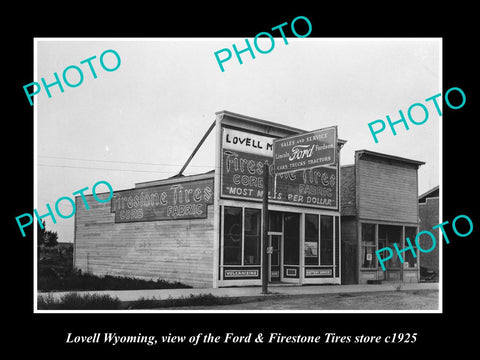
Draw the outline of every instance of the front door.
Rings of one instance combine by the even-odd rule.
[[[269,264],[270,262],[269,281],[272,282],[279,282],[280,280],[281,265],[280,262],[281,256],[280,258],[281,253],[280,248],[281,250],[281,235],[275,234],[269,234],[269,245],[272,249],[270,256],[269,254],[270,259]]]

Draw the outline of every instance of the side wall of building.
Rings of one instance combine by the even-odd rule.
[[[440,224],[439,213],[439,197],[427,198],[425,203],[419,203],[420,231],[430,231],[435,237],[435,239],[439,239],[439,228],[433,229],[433,226]],[[421,263],[420,261],[421,266],[434,271],[439,275],[439,247],[438,243],[431,252],[426,253],[420,252]],[[422,247],[426,249],[430,248],[431,244],[427,236],[422,237],[422,238]]]
[[[153,221],[122,223],[115,223],[115,214],[111,212],[111,202],[99,203],[91,195],[85,197],[90,209],[86,209],[81,197],[76,198],[74,264],[77,269],[100,276],[111,275],[133,277],[147,279],[162,279],[170,281],[178,281],[194,287],[213,287],[213,217],[214,213],[213,205],[208,205],[208,219],[175,220]]]
[[[354,216],[342,216],[341,237],[342,242],[341,247],[342,254],[341,255],[341,276],[342,284],[358,284],[358,252],[357,227],[357,222]]]
[[[341,190],[341,212],[342,216],[356,216],[356,192],[355,165],[349,165],[347,166],[343,166],[340,168],[341,180],[340,186]]]

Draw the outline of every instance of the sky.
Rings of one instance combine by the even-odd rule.
[[[65,67],[76,65],[83,71],[83,82],[77,87],[64,86],[63,94],[56,85],[50,87],[51,99],[43,90],[34,99],[35,127],[36,205],[39,214],[45,214],[47,202],[53,208],[56,200],[88,186],[87,195],[97,181],[104,180],[111,184],[115,191],[134,187],[135,183],[166,178],[177,174],[215,118],[215,112],[224,110],[300,128],[308,131],[337,125],[339,138],[347,141],[341,152],[341,165],[354,164],[354,151],[364,149],[426,162],[419,169],[419,195],[440,184],[440,133],[442,117],[424,100],[441,92],[441,38],[382,38],[376,39],[308,38],[288,38],[288,45],[280,38],[276,38],[273,50],[267,54],[260,54],[254,48],[255,60],[247,52],[242,55],[243,65],[234,57],[223,64],[225,71],[221,71],[213,53],[236,44],[239,50],[245,47],[245,38],[73,39],[36,38],[34,81],[53,83],[55,71],[61,79]],[[429,119],[422,125],[409,124],[408,132],[401,124],[395,126],[396,136],[388,129],[378,135],[379,142],[375,144],[367,123],[390,116],[392,121],[400,119],[399,109],[407,116],[407,110],[413,103],[423,103],[429,111]],[[215,140],[213,131],[185,171],[185,175],[205,172],[214,169]],[[46,217],[47,230],[57,231],[61,242],[73,242],[74,223],[73,218],[67,219],[57,218],[56,224]],[[122,61],[116,71],[105,71],[99,62],[101,54],[110,49],[117,52]],[[103,57],[106,68],[113,68],[117,61],[111,52]],[[80,81],[76,70],[68,70],[67,77],[72,84]],[[97,76],[95,80],[87,64],[80,61],[96,56],[91,62]],[[411,116],[423,121],[424,113],[417,106]],[[71,206],[64,200],[59,207],[66,214],[71,212]],[[259,42],[260,48],[267,49],[270,43]],[[102,184],[97,191],[108,191]]]

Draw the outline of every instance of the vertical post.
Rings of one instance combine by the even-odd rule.
[[[262,209],[263,225],[263,253],[262,276],[262,294],[268,294],[268,266],[269,268],[267,251],[268,245],[268,192],[269,168],[268,163],[265,162],[263,168],[263,205]]]
[[[223,242],[220,234],[223,233],[221,227],[223,223],[223,214],[222,214],[219,200],[220,196],[220,169],[222,162],[222,123],[221,125],[222,115],[217,115],[215,121],[215,160],[214,183],[214,190],[213,219],[214,223],[213,228],[214,228],[213,243],[213,279],[213,288],[218,288],[218,282],[223,280],[222,267],[223,263],[222,258],[223,254],[222,247]]]
[[[385,280],[385,275],[381,269],[379,271],[378,266],[378,262],[375,258],[373,261],[375,261],[376,273],[376,280],[383,280],[381,281]],[[379,244],[378,233],[379,235],[378,228],[379,224],[375,224],[375,242],[377,251],[379,248],[380,250]],[[380,279],[379,278],[379,274],[382,274],[382,278]],[[373,255],[372,256],[373,258]]]
[[[178,174],[174,176],[178,177],[182,176],[184,171],[199,149],[210,133],[215,126],[216,124],[216,119],[211,125],[200,141],[195,148],[192,153],[189,157],[186,162],[183,166]]]
[[[400,265],[400,282],[403,282],[404,280],[404,263],[401,262]],[[403,246],[404,249],[405,247],[405,227],[403,224],[402,228],[401,243]],[[418,209],[418,206],[417,207]]]

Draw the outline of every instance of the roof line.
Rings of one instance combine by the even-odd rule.
[[[214,171],[212,170],[205,173],[189,175],[185,176],[184,175],[180,176],[175,175],[174,177],[163,179],[135,183],[135,188],[142,188],[152,186],[171,184],[182,182],[188,182],[198,180],[213,178],[214,176]]]
[[[420,199],[430,194],[439,189],[439,185],[436,186],[420,195],[417,197]]]
[[[386,158],[403,162],[405,162],[417,165],[424,165],[425,163],[426,162],[400,157],[398,156],[381,153],[375,152],[368,150],[363,149],[365,150],[355,150],[356,155],[357,153],[361,155],[365,154],[379,157]]]
[[[215,112],[216,115],[225,115],[237,118],[238,119],[259,124],[283,129],[298,133],[306,132],[306,130],[293,127],[261,119],[252,117],[250,116],[240,114],[225,110]]]

